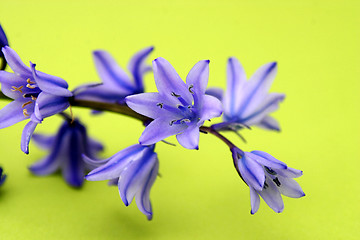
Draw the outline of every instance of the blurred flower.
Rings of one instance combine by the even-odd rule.
[[[103,50],[98,50],[93,52],[93,56],[96,69],[103,83],[104,84],[87,84],[79,87],[73,91],[76,99],[89,100],[89,101],[116,102],[122,104],[124,103],[124,98],[129,95],[140,93],[144,92],[143,76],[146,72],[151,71],[151,67],[145,64],[145,62],[149,54],[153,51],[153,47],[148,47],[136,53],[130,60],[128,65],[128,69],[132,75],[131,79],[126,73],[116,62],[114,58],[107,52]]]
[[[224,111],[224,115],[223,116],[224,122],[213,126],[215,129],[222,130],[231,130],[235,131],[244,126],[256,125],[266,129],[279,131],[280,129],[278,121],[268,115],[276,110],[277,110],[281,101],[285,98],[285,94],[275,93],[268,93],[277,71],[277,66],[276,62],[269,63],[264,65],[258,69],[248,82],[246,80],[246,76],[243,68],[239,61],[233,57],[228,59],[227,72],[227,88],[224,97],[221,89],[215,88],[208,89],[206,93],[214,96],[222,100]]]
[[[0,23],[0,49],[3,47],[8,46],[8,41],[5,33]],[[6,66],[7,62],[6,64],[6,61],[4,57],[4,54],[0,51],[0,55],[1,63],[0,70],[4,70]]]
[[[157,155],[154,151],[155,145],[147,146],[136,144],[120,151],[108,159],[101,161],[104,164],[90,172],[85,178],[90,181],[109,180],[110,185],[111,184],[117,183],[122,201],[127,206],[131,203],[134,197],[138,208],[150,221],[152,218],[152,209],[149,197],[151,188],[158,174],[159,163]],[[85,156],[84,156],[86,162],[97,164],[99,163]]]
[[[0,185],[1,187],[4,183],[6,179],[7,175],[3,173],[3,169],[4,168],[0,167]]]
[[[29,169],[34,175],[48,175],[60,170],[61,170],[63,177],[68,184],[74,187],[80,187],[82,186],[86,170],[90,167],[83,161],[82,154],[85,154],[94,158],[97,153],[103,149],[103,145],[88,137],[86,129],[78,120],[71,122],[66,120],[59,129],[55,136],[49,136],[37,134],[34,134],[33,139],[39,146],[49,151],[49,153],[46,157],[30,166]]]
[[[302,171],[296,169],[290,168],[284,163],[278,160],[269,154],[265,152],[260,151],[244,152],[237,148],[231,148],[234,163],[240,176],[249,187],[250,191],[251,205],[251,214],[257,213],[260,203],[259,195],[261,196],[270,208],[279,213],[283,211],[284,206],[281,194],[293,198],[299,198],[305,196],[305,195],[300,186],[293,178],[296,178],[302,176]]]
[[[31,69],[25,65],[15,51],[8,47],[3,47],[2,50],[9,66],[15,73],[0,71],[0,75],[1,89],[4,94],[10,98],[15,100],[0,110],[0,128],[4,128],[29,118],[31,120],[25,127],[22,134],[21,147],[22,151],[28,154],[28,146],[31,136],[37,125],[45,118],[63,111],[69,107],[68,99],[73,94],[67,89],[68,85],[64,79],[40,72],[35,70],[35,64],[30,63]]]
[[[153,144],[170,136],[177,134],[177,141],[184,147],[190,149],[198,149],[199,137],[199,127],[203,125],[204,121],[221,115],[222,109],[220,101],[214,97],[205,94],[205,90],[208,82],[209,66],[209,60],[200,61],[192,68],[187,76],[186,85],[169,62],[162,58],[158,58],[153,61],[153,67],[156,86],[159,92],[157,93],[143,93],[126,97],[126,102],[131,109],[154,120],[146,127],[139,140],[140,144],[148,145]]]

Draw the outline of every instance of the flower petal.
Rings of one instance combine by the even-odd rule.
[[[158,174],[159,164],[159,162],[157,158],[156,161],[148,176],[147,175],[146,180],[141,189],[139,189],[135,196],[136,203],[137,205],[139,210],[147,216],[148,220],[152,220],[152,209],[150,199],[150,191],[152,186],[155,181]]]
[[[224,97],[223,101],[224,105],[224,112],[231,118],[236,116],[241,104],[243,103],[243,95],[245,94],[243,91],[244,86],[246,83],[246,75],[244,70],[237,58],[233,57],[229,58],[227,66],[227,88]]]
[[[36,101],[35,111],[35,115],[37,119],[42,120],[42,119],[56,114],[61,112],[65,110],[70,106],[68,98],[56,96],[48,93],[43,92],[41,93],[40,93]]]
[[[114,87],[107,84],[104,84],[95,86],[92,84],[88,84],[88,86],[80,86],[84,88],[76,93],[75,94],[75,98],[78,99],[86,100],[90,101],[94,101],[111,102],[111,103],[116,102],[134,93],[133,91],[129,91],[125,89],[115,88]],[[79,89],[78,87],[77,90]]]
[[[16,100],[9,103],[4,107],[0,110],[0,128],[3,128],[8,127],[26,119],[30,118],[22,113],[24,108],[30,116],[33,112],[34,104],[32,103],[28,105],[27,105],[23,108],[22,109],[22,105],[27,101],[24,99],[18,99],[20,100]]]
[[[258,192],[260,195],[271,209],[272,209],[276,212],[279,213],[283,211],[284,207],[283,201],[280,193],[275,185],[272,181],[267,178],[266,177],[266,181],[267,187],[262,190],[263,191],[258,191]]]
[[[114,155],[110,158],[109,158],[107,163],[93,170],[87,175],[85,177],[87,180],[92,181],[106,180],[116,178],[118,178],[128,163],[139,156],[139,154],[143,154],[143,153],[147,148],[144,147],[139,145],[134,145],[129,147],[122,150]]]
[[[52,148],[56,138],[56,136],[50,135],[37,134],[33,134],[32,138],[38,146],[42,147],[40,148],[48,149]]]
[[[111,87],[117,88],[129,92],[133,92],[137,89],[134,84],[130,79],[123,69],[119,66],[115,60],[107,51],[102,50],[98,50],[93,52],[93,57],[95,64],[96,69],[98,74],[103,82]]]
[[[148,47],[146,48],[141,50],[134,55],[130,60],[128,65],[128,69],[132,74],[134,78],[136,86],[137,86],[137,90],[143,92],[144,88],[143,83],[143,75],[147,69],[148,69],[146,64],[145,61],[149,54],[153,51],[154,47]]]
[[[257,126],[262,128],[264,129],[271,130],[280,131],[280,126],[278,121],[272,117],[270,116],[266,116],[257,124],[256,124]]]
[[[72,92],[67,89],[68,85],[66,81],[61,78],[44,73],[35,70],[35,64],[31,63],[32,75],[36,83],[41,90],[50,94],[58,96],[69,97],[73,96]]]
[[[179,134],[176,136],[178,141],[184,148],[191,149],[199,149],[199,128],[196,124],[192,124],[194,125],[189,126],[185,131],[180,134]]]
[[[242,103],[238,110],[236,115],[240,116],[243,118],[252,114],[263,101],[266,96],[269,89],[275,77],[277,70],[277,66],[276,61],[272,63],[266,64],[259,68],[246,84],[246,87],[244,88],[243,99]]]
[[[5,33],[0,23],[0,48],[1,48],[8,45],[8,41]]]
[[[237,157],[238,159],[238,169],[241,175],[241,176],[248,185],[252,187],[256,190],[260,191],[263,189],[265,178],[265,174],[262,166],[250,157],[249,157],[248,153],[246,153],[240,158],[237,156],[235,156],[237,152],[233,152],[233,157]]]
[[[31,77],[32,75],[30,68],[25,65],[22,61],[17,53],[12,49],[8,46],[6,46],[2,48],[2,51],[8,64],[10,67],[14,72],[15,73],[22,75],[26,77]]]
[[[193,92],[194,101],[194,105],[198,106],[200,109],[202,105],[202,97],[205,93],[206,88],[208,83],[209,73],[209,65],[210,61],[208,60],[202,60],[195,64],[189,72],[186,79],[186,82],[189,88],[189,91]]]
[[[288,178],[297,178],[303,175],[303,171],[288,167],[287,169],[278,169],[276,172],[281,176]]]
[[[281,184],[278,188],[280,193],[288,197],[295,198],[299,198],[305,196],[305,194],[300,186],[294,179],[290,178],[286,178],[279,176],[278,175],[278,179]]]
[[[284,163],[278,160],[269,154],[265,152],[261,151],[253,151],[250,153],[248,153],[248,157],[249,156],[260,164],[270,168],[277,169],[286,169],[287,167],[288,166]]]
[[[213,88],[208,88],[205,92],[205,94],[212,96],[216,98],[221,101],[223,100],[224,90],[220,88],[212,87]]]
[[[258,194],[255,189],[250,186],[249,185],[250,192],[251,208],[251,214],[255,214],[258,211],[260,203],[260,199]]]
[[[202,125],[205,120],[207,120],[211,119],[215,117],[219,117],[222,113],[222,105],[220,101],[216,98],[212,96],[207,95],[203,95],[202,99],[202,106],[201,110],[199,123]]]
[[[22,133],[21,144],[21,150],[26,154],[30,153],[29,152],[29,148],[28,148],[31,137],[38,123],[37,122],[29,121],[25,126]]]
[[[188,87],[182,80],[173,67],[168,61],[163,58],[159,57],[153,61],[153,68],[155,81],[159,94],[169,99],[173,99],[175,98],[174,94],[179,95],[183,98],[187,105],[191,105],[193,99],[192,95],[189,90]]]
[[[167,117],[160,117],[154,120],[146,127],[141,136],[139,139],[139,143],[143,145],[148,145],[153,144],[164,139],[168,137],[179,133],[183,131],[187,128],[187,124],[174,124],[170,125],[170,122],[175,119],[173,119],[166,116]]]

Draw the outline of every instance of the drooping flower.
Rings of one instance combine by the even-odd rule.
[[[132,76],[130,78],[128,75],[116,62],[114,58],[107,52],[103,50],[98,50],[93,52],[93,56],[97,72],[103,83],[104,84],[88,84],[81,86],[74,90],[74,94],[76,99],[97,101],[123,104],[125,96],[144,92],[143,75],[147,72],[151,70],[150,66],[146,64],[146,60],[149,54],[153,51],[154,47],[148,47],[141,50],[134,55],[130,60],[128,64],[128,69]]]
[[[8,41],[5,33],[0,23],[0,49],[3,47],[8,46]],[[0,70],[4,70],[7,64],[5,58],[4,59],[4,54],[0,51],[0,55],[1,63]]]
[[[68,85],[66,81],[58,77],[43,73],[39,71],[35,70],[35,64],[30,63],[31,69],[25,65],[15,51],[8,47],[3,47],[2,50],[8,64],[14,73],[0,71],[1,91],[10,98],[15,100],[0,110],[0,128],[4,128],[26,119],[31,120],[25,127],[22,134],[21,147],[22,151],[28,154],[28,146],[31,136],[37,125],[45,118],[63,111],[69,107],[69,98],[73,94],[67,89]]]
[[[275,93],[268,93],[277,71],[277,63],[274,62],[266,64],[259,68],[251,78],[247,81],[244,69],[240,63],[236,58],[233,57],[228,59],[227,72],[227,88],[224,95],[221,89],[213,88],[209,89],[206,93],[216,97],[222,100],[224,111],[223,118],[225,122],[212,126],[218,130],[231,130],[235,131],[244,126],[248,126],[255,125],[266,129],[279,131],[280,129],[277,120],[268,115],[278,109],[280,103],[285,98],[285,94]]]
[[[149,196],[150,194],[150,190],[158,174],[159,163],[157,155],[154,151],[155,145],[147,146],[136,144],[122,150],[111,157],[102,161],[103,165],[90,172],[85,178],[90,181],[109,180],[110,185],[111,184],[117,183],[121,199],[127,207],[132,201],[134,197],[138,208],[150,221],[152,218],[152,209]],[[86,162],[98,164],[97,162],[85,156]]]
[[[7,175],[3,173],[3,169],[4,168],[0,167],[0,185],[1,187],[4,183],[6,179]]]
[[[233,148],[231,149],[235,166],[240,176],[249,187],[250,191],[251,209],[251,214],[255,213],[259,210],[260,200],[259,195],[261,196],[270,208],[279,213],[283,211],[284,206],[281,194],[293,198],[299,198],[305,196],[305,195],[299,184],[293,179],[302,176],[302,171],[288,167],[286,164],[278,160],[269,154],[265,152],[260,151],[244,152],[237,148]]]
[[[184,147],[190,149],[198,149],[199,135],[199,127],[203,125],[204,121],[221,115],[222,111],[222,107],[220,101],[214,97],[205,94],[205,90],[207,85],[209,72],[209,60],[199,61],[190,71],[186,79],[186,83],[184,83],[170,63],[166,60],[162,58],[158,58],[153,61],[153,66],[155,81],[159,93],[143,93],[126,97],[126,102],[129,107],[135,111],[154,120],[146,127],[139,140],[140,144],[148,145],[153,144],[170,136],[176,134],[178,142]]]
[[[72,120],[66,120],[62,125],[54,136],[35,134],[33,136],[34,141],[41,147],[49,151],[49,154],[44,158],[30,166],[29,169],[34,175],[49,175],[59,170],[61,171],[64,179],[68,184],[74,187],[81,187],[83,183],[84,177],[89,167],[83,160],[82,155],[85,154],[94,158],[99,151],[103,150],[103,145],[93,139],[88,137],[86,129],[78,120],[70,121]]]

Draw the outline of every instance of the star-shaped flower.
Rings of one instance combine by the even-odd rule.
[[[244,69],[240,63],[236,58],[233,57],[228,59],[227,72],[227,88],[224,96],[221,89],[213,88],[208,90],[207,93],[216,97],[222,100],[224,111],[223,118],[225,122],[212,126],[216,129],[221,130],[237,130],[243,126],[247,126],[256,125],[266,129],[279,131],[280,129],[278,122],[273,118],[269,114],[277,110],[281,101],[285,98],[285,94],[275,93],[268,93],[277,71],[277,63],[274,62],[266,64],[259,68],[251,78],[247,81]]]
[[[89,173],[85,178],[90,181],[109,180],[110,185],[111,184],[117,183],[119,190],[120,196],[125,205],[128,206],[132,201],[135,196],[137,206],[142,213],[146,215],[150,221],[152,218],[152,209],[149,197],[151,188],[158,174],[159,163],[157,155],[154,151],[155,145],[147,146],[136,144],[121,151],[109,158],[101,161],[102,165]],[[86,161],[91,164],[98,165],[100,162],[84,156]]]
[[[234,163],[240,176],[249,187],[250,191],[251,205],[251,214],[255,213],[259,210],[260,200],[259,195],[263,198],[270,208],[279,213],[283,211],[284,206],[281,194],[293,198],[299,198],[305,196],[305,195],[300,186],[293,178],[296,178],[302,176],[302,171],[296,169],[290,168],[284,163],[278,160],[269,154],[265,152],[260,151],[244,152],[237,148],[231,148]]]
[[[34,175],[49,175],[59,170],[61,170],[63,177],[68,184],[74,187],[80,187],[82,186],[85,174],[89,167],[83,160],[82,154],[85,154],[90,157],[94,158],[99,151],[103,150],[103,146],[95,140],[88,137],[86,129],[78,120],[73,121],[69,120],[70,121],[65,121],[59,129],[56,135],[51,136],[36,134],[32,135],[34,140],[40,147],[49,150],[49,154],[44,158],[30,166],[29,169]]]
[[[45,118],[63,111],[69,107],[69,98],[73,95],[68,89],[68,84],[63,79],[35,70],[35,64],[31,64],[31,69],[25,65],[15,51],[8,46],[1,48],[8,64],[14,73],[0,71],[0,75],[1,91],[10,98],[15,100],[0,110],[0,128],[4,128],[26,119],[32,119],[25,127],[22,134],[21,147],[22,151],[28,153],[28,146],[31,136],[37,125]]]
[[[128,69],[132,76],[130,78],[128,75],[116,62],[114,58],[107,52],[103,50],[98,50],[93,52],[93,56],[97,72],[103,83],[104,84],[89,84],[81,86],[74,90],[75,99],[109,102],[124,103],[124,98],[129,95],[140,93],[144,92],[143,75],[147,72],[151,70],[151,67],[146,64],[146,60],[149,54],[153,51],[154,47],[148,47],[141,50],[134,55],[130,60],[128,65]]]
[[[170,136],[176,134],[178,142],[184,147],[190,149],[198,149],[199,137],[199,127],[203,125],[204,121],[221,115],[222,111],[222,107],[220,101],[214,97],[205,94],[205,90],[207,85],[209,72],[209,60],[199,61],[190,71],[186,79],[186,83],[184,83],[170,63],[166,60],[162,58],[158,58],[153,61],[153,70],[158,93],[143,93],[126,97],[126,102],[129,107],[135,111],[154,120],[146,127],[139,140],[140,144],[148,145],[153,144]]]

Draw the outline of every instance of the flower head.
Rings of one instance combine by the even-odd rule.
[[[157,93],[145,93],[129,96],[125,99],[127,104],[133,110],[154,120],[146,127],[139,140],[140,144],[148,145],[153,144],[170,136],[177,134],[177,141],[184,147],[190,149],[197,149],[199,140],[199,127],[203,125],[204,121],[221,115],[222,111],[222,107],[220,101],[214,97],[205,94],[205,90],[207,85],[209,72],[209,60],[199,61],[190,71],[186,79],[186,83],[184,83],[175,70],[168,61],[162,58],[158,58],[153,61],[153,67],[156,86],[159,92]]]
[[[1,48],[8,64],[14,73],[0,71],[0,75],[1,89],[4,94],[10,98],[15,100],[0,110],[0,128],[4,128],[26,119],[32,120],[24,127],[21,144],[21,149],[28,154],[28,145],[32,134],[36,127],[43,119],[47,117],[63,111],[70,106],[68,98],[73,94],[67,89],[68,85],[64,79],[47,74],[35,70],[35,64],[31,63],[31,69],[25,65],[15,51],[8,46]]]
[[[30,166],[29,169],[34,175],[48,175],[60,170],[61,170],[63,177],[68,184],[74,187],[78,187],[82,186],[86,170],[90,167],[83,161],[82,155],[85,154],[94,158],[97,153],[103,149],[102,145],[96,141],[88,137],[86,129],[78,120],[71,122],[70,120],[64,122],[55,136],[50,136],[34,134],[33,139],[39,146],[49,151],[49,154],[44,158]]]
[[[4,183],[6,179],[7,175],[3,173],[3,169],[4,168],[0,167],[0,185],[1,187]]]
[[[281,101],[285,98],[285,94],[275,93],[268,93],[277,71],[277,63],[274,62],[266,64],[259,68],[251,78],[247,82],[244,69],[240,63],[236,58],[233,57],[228,59],[227,72],[227,88],[223,97],[220,89],[210,89],[207,93],[222,99],[224,110],[224,115],[223,113],[224,123],[216,124],[214,127],[220,130],[235,130],[244,125],[248,126],[255,125],[267,129],[280,131],[278,121],[268,115],[276,110],[277,110]]]
[[[121,199],[127,207],[131,202],[135,196],[137,206],[142,213],[146,215],[150,221],[152,218],[152,209],[149,197],[151,188],[157,176],[159,165],[157,155],[154,151],[155,145],[147,146],[136,144],[125,149],[117,153],[108,159],[101,161],[104,164],[90,172],[85,178],[90,181],[109,180],[111,185],[117,182]],[[85,156],[87,162],[97,164],[99,163]]]
[[[281,194],[293,198],[299,198],[305,196],[305,195],[300,186],[293,178],[296,178],[302,176],[302,171],[296,169],[290,168],[284,163],[278,160],[269,154],[265,152],[260,151],[244,152],[237,148],[232,148],[233,160],[238,172],[241,177],[249,187],[250,191],[251,205],[251,214],[257,213],[260,202],[259,194],[261,196],[270,208],[279,213],[283,211],[284,206]]]
[[[98,50],[93,52],[93,56],[96,69],[103,83],[104,84],[89,84],[81,86],[74,90],[75,99],[102,101],[103,102],[111,102],[124,103],[124,98],[129,95],[140,93],[144,92],[143,75],[147,72],[151,70],[151,67],[146,64],[146,60],[149,54],[153,51],[154,47],[148,47],[136,53],[130,60],[128,65],[128,69],[132,76],[131,78],[116,62],[114,58],[107,52],[103,50]]]
[[[5,33],[0,23],[0,49],[3,47],[8,46],[8,41]],[[0,54],[1,63],[0,70],[4,70],[6,66],[6,62],[3,54],[0,50]]]

